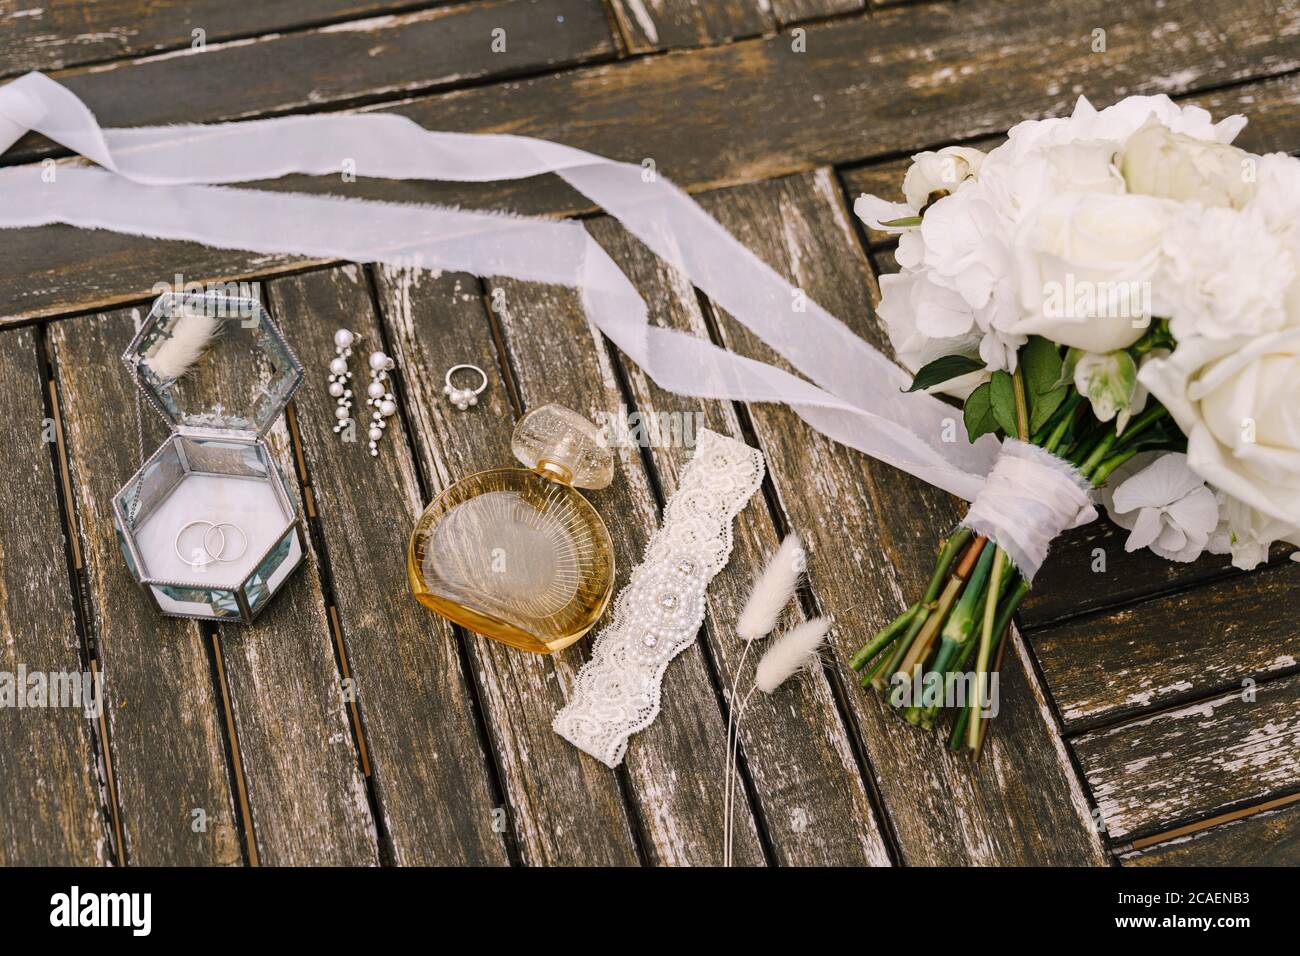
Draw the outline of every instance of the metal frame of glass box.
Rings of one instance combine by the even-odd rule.
[[[304,370],[280,331],[257,300],[214,293],[163,293],[156,302],[122,357],[140,391],[171,426],[171,434],[112,499],[118,543],[129,570],[160,615],[251,624],[306,555],[306,535],[298,508],[263,436],[269,430],[301,383]],[[134,530],[192,473],[269,483],[285,517],[285,525],[245,578],[234,586],[204,586],[194,581],[170,581],[149,576]],[[142,360],[147,348],[168,331],[164,324],[176,318],[177,306],[210,308],[225,321],[238,321],[258,330],[257,345],[276,370],[252,418],[225,417],[220,412],[184,413],[168,393],[169,382],[157,381]],[[185,609],[185,605],[207,605],[206,609]]]

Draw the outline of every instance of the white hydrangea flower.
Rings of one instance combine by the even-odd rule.
[[[943,343],[952,340],[967,342],[976,337],[978,354],[990,369],[1014,370],[1017,349],[1027,341],[1027,335],[1005,329],[1015,320],[1018,308],[1011,276],[1010,235],[1005,222],[989,202],[976,179],[967,179],[957,190],[931,204],[920,227],[901,234],[896,258],[909,282],[882,282],[881,316],[885,318],[896,350],[916,333]],[[881,207],[865,202],[859,212]]]
[[[1242,211],[1224,207],[1203,208],[1193,203],[1180,206],[1170,219],[1163,246],[1165,264],[1164,293],[1171,330],[1179,342],[1196,336],[1219,339],[1240,335],[1259,335],[1277,331],[1288,325],[1288,297],[1297,277],[1298,264],[1282,236],[1271,230],[1257,207]]]
[[[1285,296],[1288,326],[1300,325],[1300,160],[1284,153],[1275,153],[1258,157],[1256,172],[1258,182],[1255,197],[1247,208],[1250,212],[1258,214],[1272,231],[1286,246],[1296,267],[1296,274]]]

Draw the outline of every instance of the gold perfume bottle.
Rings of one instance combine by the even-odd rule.
[[[490,638],[534,653],[553,653],[575,642],[595,624],[608,604],[615,574],[610,535],[598,513],[575,488],[599,489],[608,485],[613,478],[613,456],[595,426],[582,415],[558,405],[546,405],[523,415],[512,435],[512,451],[526,468],[503,468],[476,473],[452,485],[428,506],[417,521],[408,549],[408,578],[415,598],[443,617]]]

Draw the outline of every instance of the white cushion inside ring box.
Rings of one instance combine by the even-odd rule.
[[[267,482],[222,475],[192,474],[186,476],[163,502],[135,529],[136,540],[149,577],[201,587],[238,587],[285,530],[293,516],[285,513],[272,487]],[[234,561],[213,561],[197,569],[177,555],[176,536],[183,526],[193,521],[230,522],[247,534],[247,548],[238,531],[224,526],[226,555],[241,555]],[[204,524],[188,527],[181,539],[178,551],[188,559],[209,560],[201,551],[205,531],[209,549],[220,551],[222,536]]]

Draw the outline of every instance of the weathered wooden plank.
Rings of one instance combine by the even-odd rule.
[[[1280,866],[1295,867],[1300,865],[1300,805],[1291,803],[1283,808],[1259,812],[1165,841],[1141,850],[1128,852],[1119,857],[1124,866],[1152,867],[1183,866]]]
[[[5,76],[32,70],[52,70],[160,50],[260,35],[274,31],[299,29],[328,22],[373,15],[413,5],[399,0],[280,0],[241,5],[237,10],[223,0],[170,0],[142,3],[137,0],[97,0],[93,4],[74,0],[45,0],[41,3],[6,2],[0,18],[0,58]]]
[[[1267,80],[1190,96],[1185,99],[1209,111],[1216,119],[1236,113],[1247,115],[1250,121],[1233,143],[1251,152],[1262,153],[1277,151],[1295,152],[1300,149],[1300,74],[1291,73]]]
[[[399,419],[394,419],[377,458],[369,456],[365,436],[369,410],[364,401],[368,353],[384,346],[364,270],[354,265],[275,281],[268,288],[271,303],[309,366],[307,379],[295,398],[296,420],[343,638],[363,724],[382,827],[395,865],[475,865],[507,863],[502,826],[496,824],[488,757],[481,747],[468,683],[450,627],[440,627],[430,639],[430,615],[409,596],[405,572],[405,552],[410,531],[424,504],[412,457]],[[351,360],[360,428],[357,442],[346,443],[333,431],[335,400],[326,392],[325,366],[334,353],[333,334],[342,322],[362,337]]]
[[[1295,668],[1300,657],[1300,568],[1286,561],[1280,567],[1148,601],[1110,613],[1089,616],[1034,633],[1031,642],[1067,730],[1077,731],[1155,708],[1173,706],[1239,686],[1245,681]]]
[[[1112,841],[1165,830],[1196,819],[1294,791],[1300,784],[1300,675],[1294,675],[1074,738],[1073,746]]]
[[[219,644],[248,794],[258,861],[268,865],[377,865],[378,841],[341,680],[314,548],[309,544],[307,557],[252,625],[219,625]],[[249,395],[266,381],[267,367],[213,363],[209,380],[217,395]],[[302,502],[288,430],[282,415],[265,437],[300,509]]]
[[[758,404],[748,410],[767,456],[784,520],[807,538],[812,588],[820,607],[840,620],[833,634],[835,680],[845,683],[845,699],[876,776],[876,784],[896,829],[905,862],[923,864],[990,863],[1099,863],[1105,859],[1081,785],[1072,770],[1018,637],[1002,668],[999,714],[978,765],[949,753],[940,734],[917,731],[890,713],[875,694],[860,689],[842,664],[857,647],[920,592],[931,567],[937,537],[954,524],[960,512],[955,501],[915,479],[833,443],[810,429],[785,408]],[[823,171],[706,195],[702,202],[730,230],[773,267],[875,344],[882,342],[869,306],[874,280],[858,243],[832,171]],[[769,361],[780,361],[766,346],[724,314],[718,323],[724,343],[734,351]]]
[[[433,129],[516,132],[548,137],[634,162],[654,159],[659,169],[690,189],[752,181],[831,162],[846,163],[1000,131],[1027,116],[1068,111],[1077,92],[1087,92],[1100,105],[1128,92],[1179,92],[1296,66],[1300,44],[1274,29],[1288,11],[1261,11],[1257,6],[1203,9],[1191,0],[1130,5],[1104,56],[1090,53],[1086,40],[1097,23],[1111,22],[1114,6],[1092,0],[1047,9],[1032,3],[923,5],[809,26],[807,52],[795,54],[786,35],[668,56],[634,58],[621,63],[413,100],[393,109]],[[220,276],[255,272],[268,257],[207,251],[195,262],[195,247],[50,227],[0,236],[0,252],[9,266],[0,280],[0,317],[30,317],[142,298],[159,274],[175,272]],[[503,187],[320,181],[291,176],[275,188],[334,191],[346,195],[491,206],[523,213],[573,212],[590,206],[567,187],[546,180]],[[1258,97],[1245,108],[1297,112],[1285,86],[1256,84],[1222,92],[1222,97]],[[1179,43],[1149,47],[1147,34],[1164,22],[1184,24]],[[983,45],[990,34],[1001,38],[995,57]],[[101,117],[107,123],[129,123],[128,114]]]
[[[1062,535],[1052,546],[1052,550],[1020,612],[1024,625],[1032,631],[1049,626],[1063,618],[1103,609],[1173,589],[1208,585],[1227,578],[1230,586],[1248,577],[1232,567],[1228,556],[1205,554],[1194,562],[1183,564],[1164,560],[1146,549],[1128,553],[1124,546],[1129,533],[1102,515],[1098,520]],[[1269,561],[1283,564],[1293,548],[1281,546],[1274,549]],[[1091,582],[1088,587],[1079,587],[1079,581]]]
[[[746,712],[740,743],[754,789],[753,795],[777,863],[784,865],[885,865],[890,862],[878,820],[854,755],[850,736],[838,714],[832,685],[819,671],[806,680],[789,684],[775,700],[756,697]],[[703,641],[723,682],[729,687],[742,649],[732,630],[756,574],[777,547],[779,538],[766,507],[747,507],[736,519],[732,560],[710,585]],[[615,221],[599,218],[588,227],[655,309],[655,323],[706,337],[708,332],[696,291],[680,275],[630,237]],[[746,440],[735,408],[729,403],[705,402],[660,390],[635,364],[618,355],[640,422],[679,422],[678,436],[700,424],[740,440]],[[691,451],[680,443],[658,441],[646,448],[662,495],[671,496]],[[788,625],[803,619],[797,603],[791,607]],[[750,681],[757,657],[751,653],[744,676]]]
[[[544,657],[521,652],[473,634],[459,634],[431,613],[427,619],[433,641],[463,640],[478,687],[493,750],[498,759],[511,822],[523,862],[536,865],[629,865],[639,863],[638,838],[616,775],[578,751],[551,730],[550,724],[581,661],[575,651]],[[476,471],[513,464],[509,441],[514,415],[477,279],[463,275],[379,268],[376,272],[378,298],[405,394],[409,428],[431,497]],[[463,413],[448,404],[441,392],[447,368],[466,361],[477,364],[489,375],[489,385],[474,409]]]
[[[772,10],[778,22],[785,25],[804,20],[841,15],[861,11],[866,8],[866,0],[771,0]]]
[[[1209,86],[1290,72],[1300,66],[1300,43],[1275,28],[1300,10],[1289,0],[1279,9],[1263,3],[1207,11],[1193,0],[1145,0],[1125,7],[1123,24],[1114,24],[1114,9],[1102,0],[1045,5],[1020,1],[996,4],[923,4],[808,26],[805,52],[796,52],[787,33],[668,57],[643,58],[495,87],[460,91],[395,107],[402,114],[450,129],[484,129],[547,136],[632,162],[652,157],[661,171],[693,189],[736,183],[998,133],[1026,118],[1069,112],[1081,92],[1101,105],[1132,93],[1185,93]],[[1090,31],[1099,23],[1110,23],[1107,54],[1092,54]],[[1166,45],[1152,46],[1149,31],[1169,22],[1179,25]],[[538,194],[539,209],[564,208],[560,194]]]
[[[143,865],[230,865],[242,860],[233,790],[226,759],[220,700],[213,685],[205,637],[197,622],[160,617],[127,572],[115,537],[110,499],[140,465],[133,408],[134,386],[118,359],[135,330],[130,312],[86,316],[51,324],[50,329],[84,564],[88,627],[95,640],[108,688],[107,715],[127,863]],[[145,456],[167,436],[166,426],[147,404],[141,408]]]
[[[80,96],[104,123],[129,126],[233,120],[384,99],[538,69],[559,67],[614,55],[615,48],[600,0],[484,0],[480,2],[347,22],[310,30],[209,45],[59,73],[56,79]],[[10,161],[49,153],[54,145],[31,135],[14,145]],[[168,96],[148,95],[157,89],[168,89]]]
[[[726,40],[757,35],[772,29],[776,23],[765,0],[712,0],[704,4],[695,0],[610,0],[610,6],[631,53],[712,45]]]
[[[94,740],[97,725],[73,699],[64,697],[61,678],[51,693],[50,675],[71,675],[78,681],[86,668],[76,627],[64,532],[59,519],[58,486],[46,437],[51,434],[33,331],[25,329],[0,335],[0,378],[5,384],[0,416],[0,453],[7,465],[6,506],[0,516],[0,680],[5,699],[0,714],[0,774],[5,790],[0,816],[0,865],[87,865],[108,863],[113,854],[101,805],[102,769]]]
[[[624,764],[652,863],[717,865],[721,862],[725,721],[698,642],[675,657],[664,676],[660,714],[653,724],[632,738]],[[594,327],[590,325],[573,290],[496,278],[489,281],[524,409],[556,401],[574,408],[595,421],[620,415],[625,402],[608,352],[593,343]],[[615,447],[619,467],[613,485],[588,497],[607,522],[615,550],[616,590],[625,586],[659,520],[658,505],[638,447]],[[734,860],[741,865],[763,862],[750,809],[742,800],[735,815]],[[557,666],[567,699],[577,667],[589,646],[590,637],[577,650],[564,654]],[[764,504],[756,497],[747,507],[760,510]],[[596,764],[584,754],[582,761]]]

